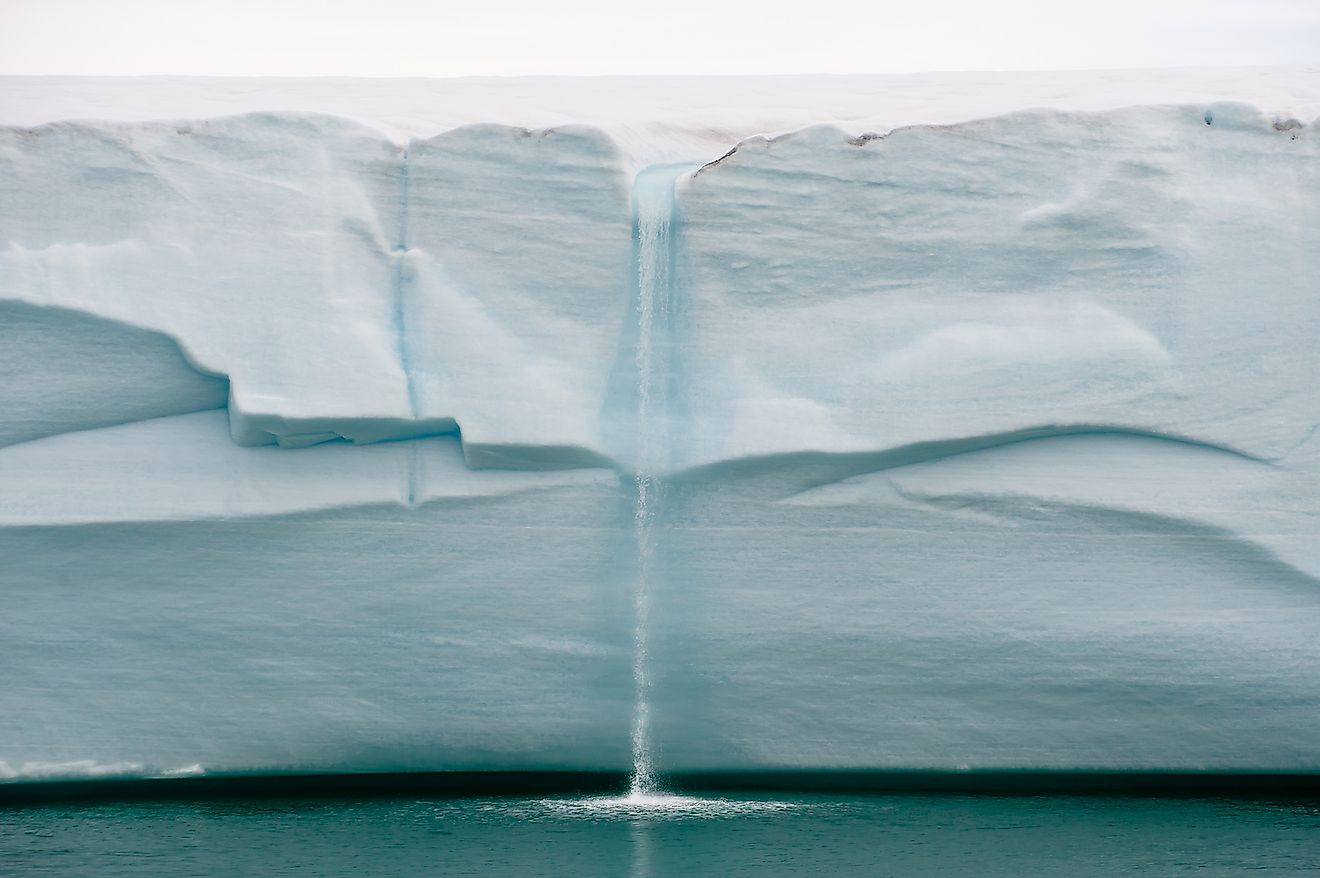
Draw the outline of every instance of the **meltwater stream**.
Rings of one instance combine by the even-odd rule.
[[[627,793],[621,796],[554,799],[538,801],[537,808],[559,816],[573,816],[596,820],[639,820],[632,843],[639,859],[631,873],[649,875],[649,869],[641,865],[649,848],[645,828],[652,821],[718,818],[790,810],[796,805],[777,801],[685,796],[664,792],[658,785],[651,727],[650,611],[651,593],[657,583],[658,516],[664,472],[671,466],[672,445],[669,427],[674,383],[673,330],[676,250],[675,185],[688,166],[659,166],[641,171],[634,186],[635,336],[633,361],[636,405],[631,486],[634,490],[632,520],[636,557],[632,669],[634,700],[630,727],[632,767]]]
[[[720,817],[792,809],[792,804],[770,801],[745,801],[677,795],[663,792],[658,786],[651,729],[650,604],[652,590],[657,584],[658,512],[663,474],[671,464],[672,445],[669,427],[674,383],[673,330],[676,250],[675,189],[679,176],[692,168],[684,166],[658,166],[639,173],[634,190],[635,309],[637,318],[634,363],[636,378],[636,436],[632,484],[634,488],[633,528],[637,557],[634,597],[633,665],[634,702],[631,724],[632,771],[626,796],[545,801],[541,804],[558,814],[602,818],[686,819]],[[639,855],[647,848],[644,833],[633,840]],[[648,869],[634,869],[633,874],[648,874]]]
[[[634,465],[634,489],[633,527],[637,553],[637,568],[634,595],[634,629],[633,662],[634,703],[631,724],[632,771],[628,796],[636,801],[656,793],[655,768],[651,737],[650,708],[649,633],[650,591],[654,583],[658,474],[665,467],[669,448],[668,419],[670,360],[668,333],[673,291],[673,245],[674,189],[679,169],[660,167],[643,171],[636,180],[634,192],[634,223],[637,337],[634,362],[637,378],[637,425]]]

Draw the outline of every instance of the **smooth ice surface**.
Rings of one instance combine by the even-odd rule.
[[[587,768],[655,770],[837,768],[1320,769],[1320,422],[1319,169],[1314,134],[1320,79],[1313,69],[710,81],[309,82],[4,80],[0,135],[0,484],[0,777],[303,769]]]
[[[840,471],[793,466],[676,489],[669,498],[673,526],[661,538],[668,586],[652,601],[653,711],[662,764],[691,769],[726,767],[996,767],[1299,768],[1315,764],[1315,669],[1320,663],[1320,624],[1315,613],[1320,576],[1313,512],[1316,480],[1220,452],[1151,438],[1091,435],[1034,439],[897,466],[874,460]]]
[[[198,372],[186,360],[176,343],[167,336],[92,317],[80,311],[30,306],[20,302],[0,301],[0,375],[6,376],[0,387],[0,447],[55,434],[171,415],[225,407],[229,388],[225,380]]]
[[[755,455],[866,451],[1040,429],[1113,428],[1175,436],[1276,460],[1292,452],[1320,419],[1320,403],[1309,385],[1281,377],[1316,372],[1314,256],[1320,249],[1320,179],[1314,142],[1242,105],[1195,108],[1137,108],[1098,115],[1026,113],[949,127],[918,126],[859,141],[831,127],[749,142],[686,181],[680,196],[683,243],[677,297],[685,311],[675,359],[684,371],[682,392],[694,429],[683,432],[686,456],[694,464]]]
[[[205,770],[298,769],[540,768],[572,764],[611,768],[627,763],[631,685],[627,629],[630,601],[617,585],[617,481],[608,472],[482,473],[475,483],[452,437],[356,448],[342,443],[292,451],[230,444],[216,413],[203,413],[39,440],[5,449],[0,475],[8,520],[0,528],[3,663],[8,678],[0,720],[1,771],[20,776],[157,773],[199,763]],[[60,484],[80,486],[77,511],[59,508]]]

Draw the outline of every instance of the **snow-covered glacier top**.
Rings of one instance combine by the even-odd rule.
[[[1139,70],[966,73],[855,76],[593,77],[481,77],[446,79],[203,77],[0,77],[0,124],[30,126],[68,119],[131,122],[207,118],[254,112],[304,112],[351,118],[398,142],[429,137],[470,124],[493,124],[538,129],[581,124],[606,131],[634,170],[659,162],[708,160],[747,136],[787,132],[816,124],[833,124],[855,135],[917,124],[951,124],[1025,110],[1100,111],[1139,105],[1179,105],[1225,102],[1249,103],[1267,113],[1308,120],[1320,116],[1320,67],[1281,66]]]

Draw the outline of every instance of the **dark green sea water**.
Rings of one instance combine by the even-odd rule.
[[[1320,803],[1191,799],[957,796],[797,796],[777,798],[677,799],[643,808],[601,799],[455,799],[299,800],[8,806],[0,809],[0,876],[226,876],[245,875],[374,876],[844,876],[858,875],[1007,876],[1184,875],[1215,876],[1320,874]]]

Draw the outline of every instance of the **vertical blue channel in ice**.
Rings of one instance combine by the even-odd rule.
[[[410,282],[409,249],[409,220],[411,191],[410,166],[413,143],[411,139],[403,148],[401,153],[399,179],[399,211],[397,223],[397,237],[391,255],[393,263],[393,323],[396,339],[396,353],[406,384],[406,391],[411,417],[417,419],[419,412],[417,393],[413,375],[407,320],[407,289]]]

